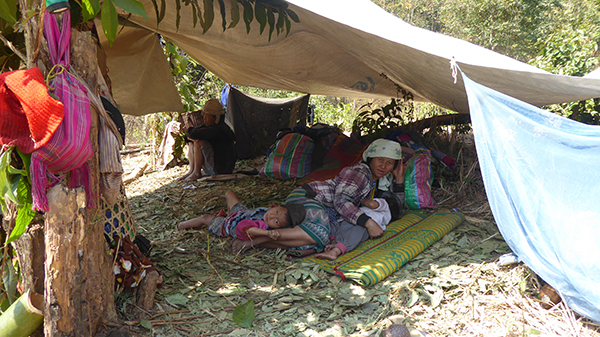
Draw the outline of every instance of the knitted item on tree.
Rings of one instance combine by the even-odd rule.
[[[39,69],[35,67],[27,70],[18,70],[0,74],[0,145],[16,146],[21,152],[29,154],[46,144],[51,138],[63,120],[64,114],[63,104],[49,95],[43,76]]]

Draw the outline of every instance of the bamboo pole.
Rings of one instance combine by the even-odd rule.
[[[43,321],[43,296],[29,290],[27,292],[19,297],[0,317],[0,336],[23,337],[27,337],[36,331]]]

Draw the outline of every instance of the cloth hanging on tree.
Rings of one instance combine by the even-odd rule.
[[[48,86],[64,105],[64,119],[48,143],[32,154],[31,172],[33,203],[33,208],[42,211],[48,211],[46,190],[61,179],[54,174],[71,172],[69,187],[83,185],[86,191],[88,208],[94,205],[90,187],[90,174],[87,162],[92,157],[92,150],[89,135],[91,121],[89,100],[86,89],[70,65],[70,11],[64,11],[62,26],[59,30],[55,16],[46,11],[44,18],[44,34],[47,40],[50,57],[53,67],[48,74],[49,80]],[[53,182],[49,183],[47,178],[51,178]]]
[[[47,143],[61,123],[64,116],[63,104],[49,95],[43,76],[39,68],[35,67],[25,70],[18,70],[0,74],[0,145],[16,146],[21,152],[29,154]]]
[[[111,206],[117,202],[121,193],[122,177],[124,171],[120,154],[120,149],[123,145],[118,128],[111,119],[108,112],[104,109],[103,101],[89,90],[90,107],[95,110],[98,115],[99,124],[98,125],[98,160],[100,177],[99,179],[100,191],[106,202]]]

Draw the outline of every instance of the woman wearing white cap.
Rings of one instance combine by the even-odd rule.
[[[360,243],[370,238],[382,237],[384,230],[360,208],[364,199],[385,198],[394,212],[400,212],[404,205],[404,167],[402,163],[402,152],[400,144],[394,141],[383,139],[377,139],[370,144],[363,154],[363,162],[343,169],[337,177],[326,181],[316,181],[301,186],[306,192],[307,197],[312,198],[324,205],[329,210],[330,235],[335,237],[335,242],[327,246],[324,252],[315,255],[315,257],[334,260],[340,255],[352,250]]]
[[[225,122],[222,117],[225,112],[219,100],[215,99],[209,99],[202,108],[204,125],[200,127],[190,127],[186,132],[186,141],[189,140],[189,151],[190,169],[188,173],[178,180],[193,181],[202,177],[202,168],[206,175],[212,175],[232,173],[234,168],[236,159],[235,150],[235,136],[233,132]]]

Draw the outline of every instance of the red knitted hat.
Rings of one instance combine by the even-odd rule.
[[[43,76],[39,69],[35,67],[27,70],[18,70],[6,73],[0,75],[0,145],[14,145],[24,153],[31,153],[47,143],[50,139],[64,118],[64,107],[62,103],[49,95]]]

